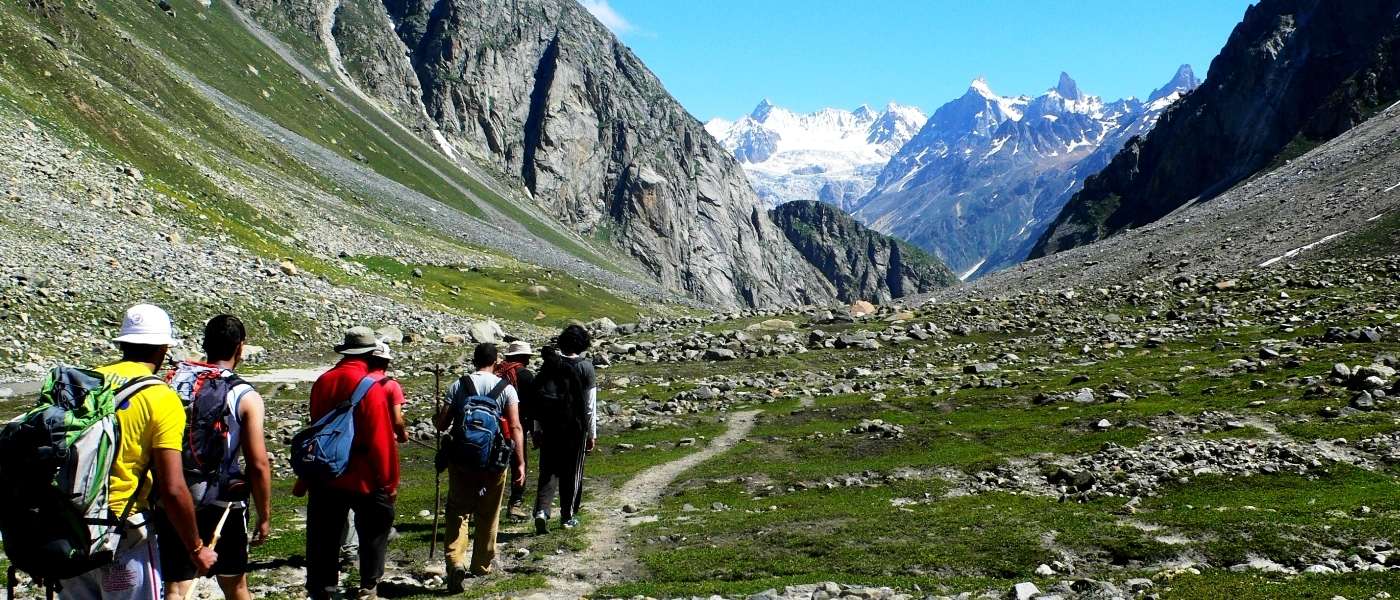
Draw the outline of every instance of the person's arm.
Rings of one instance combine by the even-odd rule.
[[[403,413],[403,409],[404,397],[401,385],[395,381],[391,381],[388,387],[387,391],[389,395],[391,410],[390,414],[392,426],[396,440],[400,443],[407,443],[408,439],[405,420]]]
[[[597,386],[589,388],[587,392],[587,409],[588,425],[589,431],[585,446],[585,450],[590,453],[595,449],[597,436],[597,412],[596,408],[597,400]]]
[[[181,542],[188,551],[192,562],[198,574],[203,575],[214,565],[218,557],[213,549],[205,546],[199,535],[193,502],[183,476],[183,463],[180,451],[166,448],[154,448],[152,464],[163,509]],[[135,501],[134,497],[128,501]]]
[[[450,415],[453,399],[456,395],[460,382],[460,380],[450,385],[440,407],[437,412],[434,418],[434,424],[436,429],[441,432],[446,430],[450,427],[451,423]]]
[[[524,435],[519,416],[519,404],[518,399],[514,402],[507,402],[506,415],[511,428],[511,435],[514,442],[514,458],[515,464],[513,485],[523,486],[525,481]],[[506,391],[513,392],[509,387]]]
[[[264,427],[265,407],[264,401],[256,391],[248,391],[239,402],[239,419],[242,427],[241,442],[245,464],[247,481],[258,518],[250,543],[255,546],[264,543],[270,534],[270,510],[271,478],[270,463],[266,450],[265,431]]]

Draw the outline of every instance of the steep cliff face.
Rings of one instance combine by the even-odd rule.
[[[1032,251],[1032,257],[1047,255],[1152,222],[1193,200],[1207,200],[1275,163],[1297,155],[1353,127],[1397,97],[1400,75],[1394,63],[1400,0],[1337,2],[1322,0],[1264,0],[1249,9],[1212,65],[1204,85],[1166,111],[1150,134],[1130,141],[1102,172],[1086,181],[1083,189],[1066,206]]]
[[[795,201],[778,206],[771,211],[774,220],[805,258],[817,267],[835,286],[839,298],[846,301],[862,299],[883,302],[907,295],[930,291],[957,283],[957,277],[937,258],[910,244],[878,233],[865,227],[833,205],[815,201]]]
[[[618,244],[668,287],[685,290],[698,299],[722,305],[792,303],[828,299],[834,291],[800,257],[764,213],[737,164],[669,94],[639,59],[581,7],[570,0],[518,0],[506,3],[481,0],[384,0],[383,5],[415,71],[425,111],[453,147],[512,175],[545,211],[582,233]]]

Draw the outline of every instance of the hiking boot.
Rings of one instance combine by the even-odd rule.
[[[517,503],[511,505],[508,510],[509,518],[515,522],[522,522],[528,519],[530,516],[523,506],[523,504]]]
[[[378,600],[377,591],[377,587],[372,587],[370,588],[362,588],[358,590],[357,600]]]
[[[573,529],[579,526],[579,522],[577,516],[569,519],[562,524],[565,529]]]
[[[537,512],[534,516],[534,521],[535,533],[538,535],[543,535],[548,533],[548,523],[549,519],[546,513],[542,512]]]

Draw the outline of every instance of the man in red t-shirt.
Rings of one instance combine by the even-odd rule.
[[[339,541],[344,537],[349,510],[354,510],[354,526],[359,538],[360,579],[358,598],[365,600],[376,598],[376,586],[383,574],[399,481],[398,443],[407,442],[402,412],[403,394],[401,386],[385,374],[391,358],[390,348],[367,327],[355,327],[346,332],[344,342],[334,349],[344,357],[314,383],[310,396],[310,418],[313,422],[350,398],[360,381],[367,375],[378,379],[354,410],[355,436],[351,446],[351,458],[343,475],[326,483],[297,481],[297,492],[308,492],[306,540],[307,590],[313,600],[327,599],[338,595],[339,563]]]

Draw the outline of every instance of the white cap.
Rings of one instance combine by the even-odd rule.
[[[119,335],[113,342],[158,346],[176,346],[180,341],[175,339],[170,317],[162,308],[149,304],[137,304],[126,311]]]

